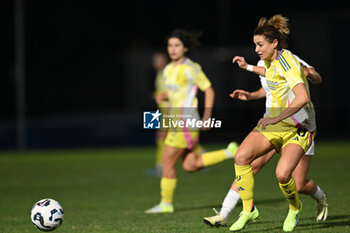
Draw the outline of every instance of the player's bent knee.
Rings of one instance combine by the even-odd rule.
[[[288,172],[280,171],[276,171],[276,177],[279,183],[284,184],[288,183],[289,182],[291,178],[290,174],[286,173]]]
[[[189,172],[194,172],[198,170],[198,168],[194,165],[196,164],[190,163],[183,163],[182,166],[184,171]]]
[[[246,165],[251,163],[251,160],[248,154],[243,152],[238,151],[235,155],[235,164],[239,165],[241,166]]]

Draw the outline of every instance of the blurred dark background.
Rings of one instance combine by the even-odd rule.
[[[151,62],[153,53],[165,50],[165,36],[174,29],[179,28],[202,32],[201,45],[191,58],[200,64],[212,83],[216,93],[214,117],[223,120],[223,130],[202,133],[203,142],[225,142],[229,140],[241,140],[254,126],[263,112],[264,100],[249,103],[230,99],[227,94],[236,89],[256,90],[260,84],[257,76],[241,70],[230,62],[235,55],[243,55],[249,63],[255,64],[258,60],[252,39],[253,31],[261,17],[270,17],[276,14],[282,14],[290,19],[291,36],[289,42],[289,49],[311,65],[322,75],[324,82],[317,86],[310,84],[312,100],[317,110],[318,140],[348,140],[350,113],[348,90],[350,85],[347,58],[350,51],[348,44],[350,9],[343,3],[336,1],[322,3],[308,2],[301,4],[259,1],[239,2],[227,0],[207,1],[37,1],[17,0],[2,2],[1,43],[1,70],[0,101],[1,105],[0,124],[0,149],[136,145],[153,144],[155,132],[142,130],[142,114],[144,110],[156,109],[152,96],[155,74]]]

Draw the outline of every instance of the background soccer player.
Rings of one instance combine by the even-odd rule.
[[[157,103],[168,99],[171,108],[170,113],[177,115],[188,112],[197,114],[197,108],[198,102],[196,95],[198,87],[204,94],[204,110],[202,120],[203,122],[211,118],[214,101],[214,91],[209,80],[202,70],[199,64],[195,63],[186,56],[199,44],[199,34],[178,29],[173,31],[168,37],[167,42],[168,53],[172,61],[165,67],[164,72],[165,81],[164,82],[166,91],[157,95]],[[213,165],[233,157],[237,149],[237,144],[231,142],[227,149],[196,155],[195,151],[199,138],[199,129],[193,129],[185,128],[181,129],[178,128],[169,130],[165,142],[165,147],[163,155],[162,166],[163,170],[160,184],[161,190],[161,202],[157,205],[150,209],[146,210],[146,213],[170,213],[174,211],[173,202],[173,198],[177,183],[177,179],[175,167],[177,160],[182,159],[182,166],[185,171],[192,172],[199,170],[201,168]],[[210,128],[201,127],[201,130],[209,130]]]
[[[153,67],[156,72],[155,85],[154,99],[156,99],[157,95],[162,93],[166,91],[164,82],[165,80],[163,72],[165,67],[169,62],[169,59],[166,53],[158,52],[153,55],[152,63]],[[163,154],[165,146],[165,141],[167,134],[167,129],[162,128],[156,131],[156,149],[155,164],[154,168],[147,170],[147,174],[154,176],[161,177],[162,173],[162,162]],[[159,103],[156,104],[162,114],[167,114],[169,110],[170,105],[168,100],[163,100]],[[199,143],[196,147],[196,153],[201,154],[204,149]]]

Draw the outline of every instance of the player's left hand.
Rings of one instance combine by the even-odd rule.
[[[257,126],[258,127],[262,126],[261,127],[261,129],[265,130],[267,125],[273,125],[279,122],[279,119],[276,117],[272,118],[261,118],[258,123]]]

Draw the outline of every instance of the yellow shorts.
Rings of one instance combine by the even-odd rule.
[[[199,131],[189,130],[184,129],[183,131],[169,131],[165,140],[165,144],[176,148],[185,148],[191,150],[197,143],[198,145],[199,137]]]
[[[311,145],[314,138],[316,134],[316,131],[312,132],[307,131],[306,129],[302,129],[292,125],[281,122],[274,125],[268,125],[265,130],[262,130],[261,127],[255,127],[255,129],[262,133],[269,141],[273,144],[277,151],[279,151],[287,145],[291,143],[299,145],[303,149],[305,153]]]

